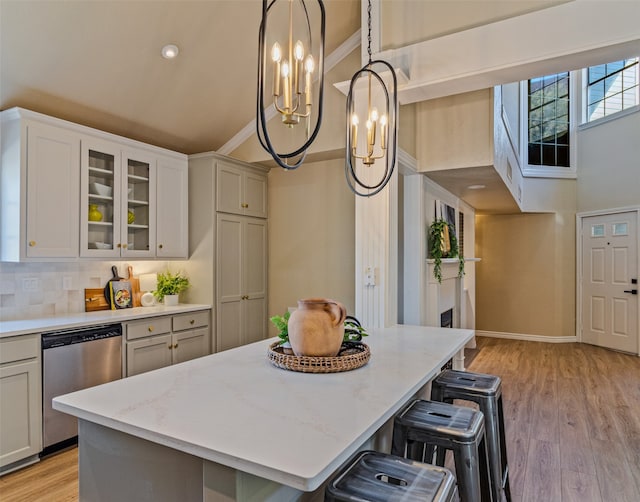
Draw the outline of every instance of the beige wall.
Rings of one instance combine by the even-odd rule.
[[[568,0],[535,0],[503,1],[497,0],[457,0],[453,2],[449,0],[382,0],[381,5],[382,22],[381,37],[381,44],[384,49],[395,48],[465,30],[523,14],[562,3]]]
[[[577,140],[579,145],[578,154],[578,212],[640,205],[640,111],[579,131]]]
[[[492,88],[425,101],[416,104],[416,133],[420,140],[416,145],[419,171],[432,171],[446,169],[485,166],[493,164],[493,105]]]
[[[476,255],[482,259],[476,266],[476,330],[547,336],[575,336],[575,219],[570,211],[546,214],[476,215]]]
[[[344,178],[344,160],[333,160],[324,162],[306,163],[295,171],[272,169],[269,174],[269,316],[282,313],[290,306],[297,306],[297,299],[312,297],[329,297],[344,303],[350,313],[354,313],[355,301],[355,196],[349,191]]]

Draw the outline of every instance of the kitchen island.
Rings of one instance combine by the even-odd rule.
[[[53,408],[79,417],[79,468],[80,500],[227,501],[304,500],[321,499],[322,485],[351,454],[365,447],[389,451],[389,425],[394,415],[409,399],[420,393],[446,362],[454,357],[474,335],[474,331],[416,326],[395,326],[382,329],[372,329],[365,341],[371,349],[371,359],[364,367],[343,373],[313,374],[292,372],[274,367],[266,357],[268,346],[277,339],[266,340],[56,398]]]

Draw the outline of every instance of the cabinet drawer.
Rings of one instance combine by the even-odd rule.
[[[209,325],[210,312],[208,310],[204,311],[192,312],[173,316],[173,331],[178,331],[205,326]]]
[[[38,357],[40,353],[40,334],[34,334],[32,335],[25,335],[7,338],[0,340],[0,364],[32,358]]]
[[[169,333],[171,330],[171,318],[167,316],[166,317],[154,318],[142,320],[140,321],[130,322],[126,324],[126,332],[127,340],[136,339],[160,334]]]

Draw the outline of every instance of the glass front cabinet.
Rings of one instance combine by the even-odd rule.
[[[155,158],[143,151],[123,149],[121,145],[94,139],[82,139],[81,144],[81,235],[80,255],[84,257],[98,257],[102,258],[119,257],[143,258],[155,256],[155,202],[156,173]]]

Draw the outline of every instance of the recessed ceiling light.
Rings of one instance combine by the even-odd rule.
[[[171,59],[175,58],[178,54],[179,53],[179,49],[176,45],[170,44],[163,46],[161,53],[163,57],[167,59]]]
[[[486,188],[486,186],[482,184],[474,184],[476,185],[471,185],[467,186],[467,189],[472,190],[477,190]]]

